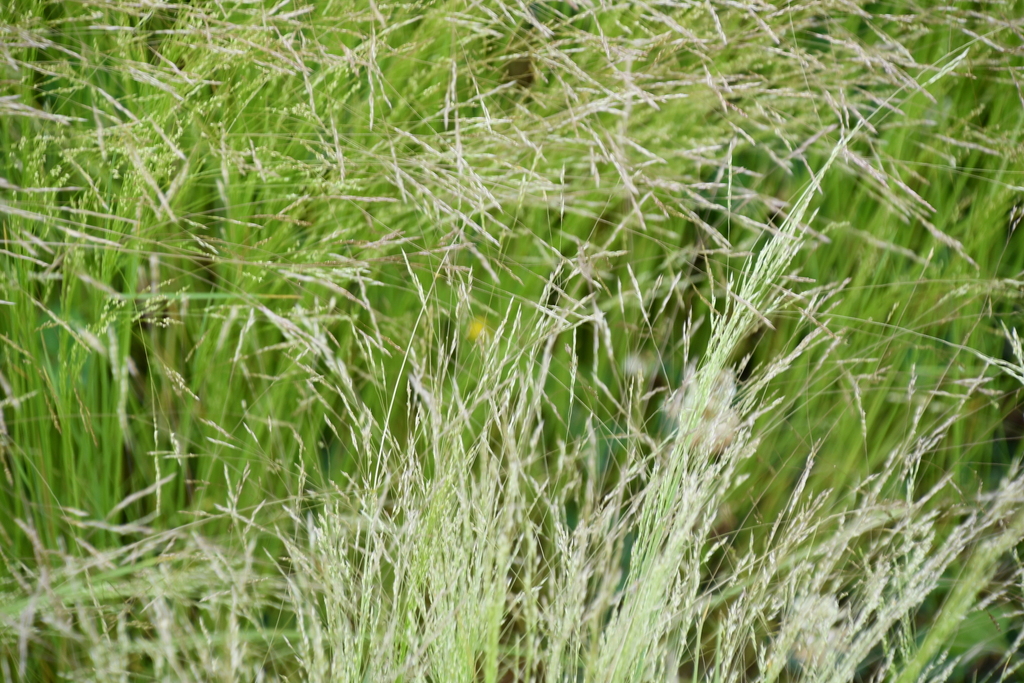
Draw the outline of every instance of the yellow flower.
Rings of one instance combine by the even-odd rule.
[[[467,336],[470,341],[476,341],[482,337],[485,337],[489,332],[489,327],[485,318],[476,315],[470,322],[467,331]]]

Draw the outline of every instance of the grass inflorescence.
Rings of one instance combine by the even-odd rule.
[[[865,681],[1017,680],[1022,662],[1024,475],[1020,468],[1024,350],[1018,336],[1024,255],[1017,229],[1024,214],[1024,4],[1016,0],[947,3],[820,1],[448,2],[16,0],[0,8],[0,675],[10,681],[273,680],[406,682]]]

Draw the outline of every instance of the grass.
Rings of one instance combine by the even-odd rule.
[[[1024,474],[1019,471],[1024,357],[1018,337],[1023,272],[1021,2],[531,2],[50,2],[19,0],[0,8],[0,672],[3,680],[618,681],[1014,681],[1021,665]]]

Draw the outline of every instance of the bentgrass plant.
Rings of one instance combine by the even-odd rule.
[[[1024,250],[1021,246],[1024,5],[1019,2],[510,2],[16,2],[0,7],[0,672],[3,680],[448,681],[1016,681],[1022,660],[1024,477],[1019,466],[1024,355],[1018,335]]]

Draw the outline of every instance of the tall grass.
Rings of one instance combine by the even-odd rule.
[[[862,681],[1015,680],[1020,662],[1024,476],[1018,467],[1024,354],[1017,335],[1021,278],[1022,3],[507,2],[16,2],[0,9],[0,459],[0,675],[6,680],[615,681]]]

